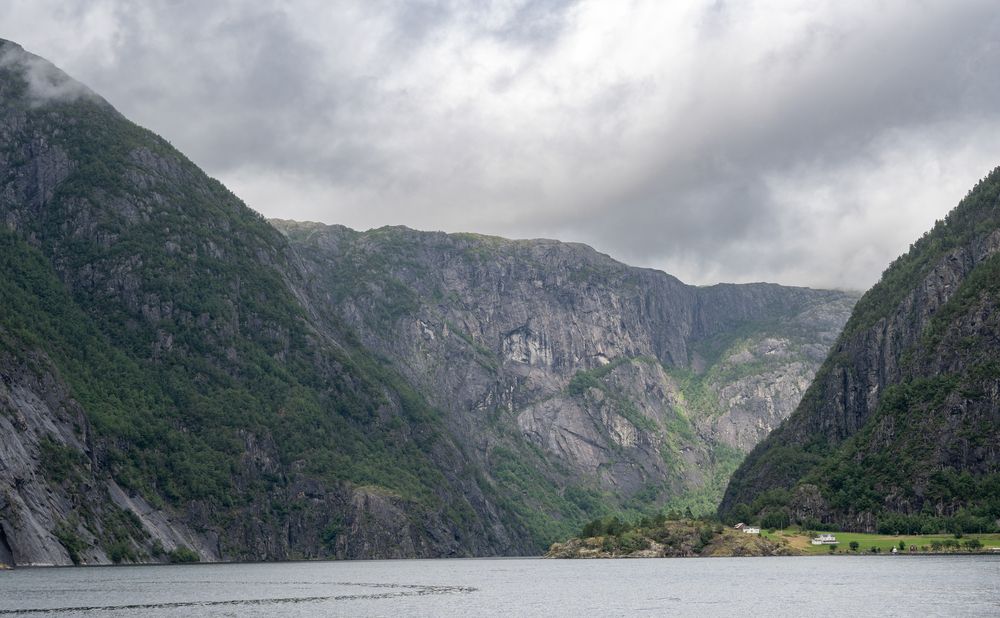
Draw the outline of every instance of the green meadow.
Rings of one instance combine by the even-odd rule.
[[[784,539],[794,548],[804,554],[831,554],[830,545],[811,545],[811,539],[818,534],[834,534],[838,542],[833,553],[841,554],[856,553],[872,553],[873,548],[882,553],[890,553],[894,547],[903,553],[960,553],[965,552],[1000,551],[1000,533],[980,534],[966,534],[958,538],[950,534],[918,535],[889,535],[846,532],[803,531],[797,529],[765,530],[761,532],[762,536],[777,540]],[[852,541],[859,545],[856,550],[851,548]],[[902,540],[905,549],[900,550],[899,544]]]

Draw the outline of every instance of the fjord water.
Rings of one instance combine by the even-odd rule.
[[[819,556],[794,558],[739,558],[564,561],[533,559],[486,559],[275,563],[31,569],[0,572],[0,615],[133,616],[411,616],[486,616],[675,615],[720,616],[747,615],[778,616],[828,615],[877,616],[979,616],[1000,614],[1000,556]]]

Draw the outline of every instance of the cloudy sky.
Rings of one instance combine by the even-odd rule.
[[[548,237],[585,242],[625,262],[664,269],[691,283],[761,280],[818,287],[868,288],[890,261],[953,207],[972,185],[1000,162],[1000,14],[994,0],[666,1],[659,0],[447,1],[96,1],[0,0],[0,37],[16,41],[91,86],[132,119],[161,134],[266,216],[341,223],[361,230],[395,223],[428,230],[471,231],[523,238]]]

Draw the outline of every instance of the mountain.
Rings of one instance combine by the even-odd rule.
[[[364,350],[317,326],[297,291],[304,281],[298,260],[280,233],[159,137],[129,122],[100,98],[41,59],[6,41],[0,45],[0,258],[4,262],[0,322],[0,561],[20,564],[143,560],[170,554],[251,560],[320,557],[387,557],[519,553],[533,550],[527,532],[497,506],[484,479],[465,464],[465,457],[435,411]]]
[[[743,518],[759,515],[832,523],[849,529],[895,531],[977,530],[996,527],[1000,514],[1000,168],[981,181],[947,217],[915,243],[884,272],[880,282],[859,300],[844,330],[795,413],[754,449],[732,478],[719,510],[726,517]]]
[[[716,507],[728,476],[746,452],[793,410],[855,301],[849,294],[763,284],[692,287],[660,271],[628,267],[586,246],[546,240],[515,241],[479,235],[418,232],[397,226],[361,233],[340,226],[274,220],[305,264],[310,304],[343,321],[367,349],[386,359],[445,416],[447,425],[504,495],[525,497],[511,506],[546,544],[588,512],[631,510],[643,512],[665,506],[707,512]]]
[[[158,136],[131,123],[96,94],[14,43],[0,40],[0,435],[0,562],[19,565],[187,560],[257,560],[534,554],[579,524],[620,506],[642,510],[668,504],[711,507],[743,452],[792,410],[855,300],[847,294],[761,284],[692,288],[663,273],[624,266],[581,245],[383,229],[365,233],[311,224],[269,223]]]

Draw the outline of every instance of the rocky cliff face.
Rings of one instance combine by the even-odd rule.
[[[854,302],[848,294],[762,284],[691,287],[662,272],[627,267],[585,246],[543,240],[517,241],[474,235],[418,232],[404,228],[387,228],[361,233],[339,226],[273,221],[290,239],[309,276],[307,295],[318,308],[347,324],[368,348],[385,357],[436,406],[447,411],[448,424],[490,472],[495,469],[492,452],[513,453],[543,474],[546,491],[569,486],[593,501],[617,508],[670,504],[712,509],[732,465],[793,410]],[[564,489],[533,506],[551,509],[567,494]],[[512,479],[505,491],[525,493],[527,479]]]
[[[77,563],[105,563],[125,558],[137,541],[169,551],[182,547],[192,548],[209,560],[219,558],[217,535],[196,533],[187,525],[152,507],[140,496],[129,496],[114,480],[99,472],[103,464],[85,413],[47,357],[41,352],[31,352],[19,359],[5,352],[0,357],[0,554],[0,563],[41,566]]]
[[[879,514],[901,513],[906,515],[953,516],[968,508],[987,518],[1000,516],[988,496],[1000,464],[997,346],[997,255],[1000,250],[1000,218],[998,214],[998,173],[992,173],[952,213],[889,268],[878,285],[863,297],[798,410],[754,451],[733,478],[720,509],[725,513],[757,501],[755,509],[784,505],[795,514],[870,530],[878,525]],[[796,489],[792,496],[779,496],[781,489]]]

